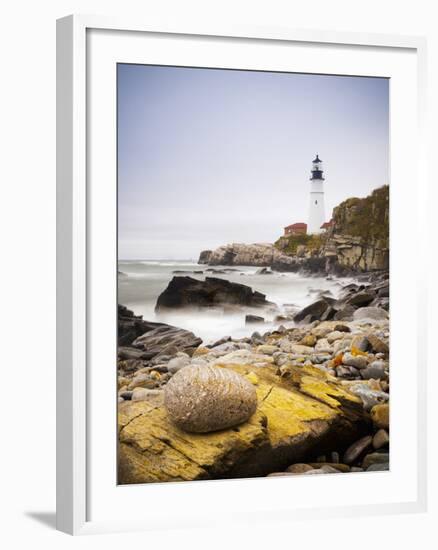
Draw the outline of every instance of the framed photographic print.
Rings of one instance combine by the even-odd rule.
[[[70,533],[159,528],[169,525],[209,525],[218,520],[239,521],[420,510],[425,508],[425,385],[424,328],[418,315],[426,297],[421,267],[424,194],[424,151],[422,146],[424,41],[416,38],[267,29],[152,29],[136,23],[73,15],[58,22],[58,528]]]

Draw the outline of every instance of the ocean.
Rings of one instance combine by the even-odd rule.
[[[293,322],[274,322],[275,316],[298,310],[315,301],[322,290],[336,298],[344,285],[351,281],[347,279],[326,278],[319,276],[306,277],[295,273],[287,273],[257,274],[259,268],[244,266],[213,266],[201,265],[189,261],[127,260],[119,261],[118,294],[118,303],[126,306],[137,315],[142,315],[145,320],[166,323],[192,331],[196,335],[202,338],[205,344],[211,343],[225,336],[236,338],[250,335],[255,331],[264,332],[282,324],[286,326],[293,326]],[[266,295],[266,299],[278,305],[278,312],[255,310],[224,311],[220,309],[202,311],[184,310],[155,313],[154,309],[158,297],[174,275],[185,275],[202,280],[207,276],[223,278],[233,282],[244,284]],[[245,325],[245,313],[250,313],[263,316],[267,322],[262,325]],[[225,274],[206,272],[207,269],[223,270],[228,269],[234,270]],[[203,271],[202,274],[187,273],[179,274],[173,271]]]

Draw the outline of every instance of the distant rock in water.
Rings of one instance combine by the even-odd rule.
[[[237,243],[233,243],[218,247],[215,251],[206,250],[201,252],[198,262],[199,264],[220,265],[228,266],[235,265],[239,265],[263,267],[270,266],[277,260],[281,259],[283,254],[276,249],[272,244],[266,243],[247,244]]]
[[[255,307],[274,306],[274,304],[266,300],[265,294],[252,290],[249,286],[231,282],[220,278],[206,277],[205,281],[201,281],[190,277],[183,277],[175,276],[169,283],[166,289],[162,292],[158,298],[156,306],[156,312],[165,309],[181,308],[185,307],[206,308],[215,306],[228,305]]]
[[[208,264],[209,262],[210,257],[212,253],[212,251],[210,250],[205,250],[201,252],[200,255],[198,262],[200,264]]]
[[[166,409],[172,422],[185,431],[199,433],[206,433],[236,426],[246,421],[255,413],[257,406],[257,396],[254,386],[244,377],[229,369],[212,366],[188,366],[177,372],[166,386],[164,392],[164,401]]]

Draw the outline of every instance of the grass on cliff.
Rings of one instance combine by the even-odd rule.
[[[364,198],[352,198],[348,199],[335,208],[333,212],[336,233],[348,235],[355,237],[360,237],[368,242],[379,242],[381,246],[388,247],[389,233],[389,187],[386,185],[375,190],[368,196]]]
[[[304,245],[307,250],[318,250],[323,244],[325,235],[321,234],[317,235],[300,234],[298,235],[281,236],[274,244],[276,248],[286,254],[291,255],[295,255],[297,251],[298,245]]]

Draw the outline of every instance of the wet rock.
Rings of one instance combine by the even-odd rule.
[[[203,367],[191,366],[177,372],[165,387],[164,394],[165,406],[172,422],[185,431],[199,433],[206,433],[236,426],[248,420],[254,413],[257,407],[257,396],[253,385],[245,378],[233,371],[227,369],[210,366]]]
[[[143,320],[142,316],[137,316],[130,310],[124,306],[119,304],[118,307],[118,346],[129,346],[139,336],[160,326],[162,324],[148,322]]]
[[[375,293],[364,291],[352,295],[351,297],[347,299],[346,303],[356,307],[361,307],[369,305],[374,299],[375,297]]]
[[[389,404],[386,403],[382,404],[378,404],[371,408],[371,417],[374,423],[377,428],[382,428],[388,431],[389,427]]]
[[[365,436],[354,443],[346,450],[344,454],[343,461],[345,464],[349,465],[353,463],[371,446],[372,442],[372,436]]]
[[[213,343],[210,347],[213,348],[220,345],[228,342],[232,340],[231,336],[227,336],[220,339]]]
[[[356,311],[354,307],[351,305],[347,304],[345,305],[340,307],[335,313],[333,318],[336,320],[340,320],[349,321],[353,320],[353,316],[355,311]]]
[[[118,358],[121,360],[136,360],[147,359],[148,355],[143,351],[133,347],[124,346],[120,346],[118,349]]]
[[[376,307],[361,307],[354,312],[353,317],[354,320],[370,319],[373,320],[385,320],[389,318],[388,312],[383,309]]]
[[[321,299],[311,304],[303,309],[294,316],[294,321],[299,322],[303,321],[307,318],[311,318],[311,321],[315,320],[319,320],[329,306],[328,301]]]
[[[379,449],[389,444],[389,440],[390,441],[388,432],[384,429],[379,429],[374,436],[372,443],[375,450]]]
[[[276,305],[267,301],[265,295],[252,289],[245,285],[232,282],[224,279],[211,277],[206,277],[204,281],[192,278],[188,276],[184,277],[174,276],[167,287],[159,296],[156,305],[155,310],[160,311],[168,309],[175,309],[187,307],[194,308],[202,308],[225,305],[256,307],[269,306]]]
[[[201,251],[198,261],[198,264],[208,264],[209,262],[209,260],[212,254],[212,251],[210,250],[203,250],[205,251]]]
[[[245,324],[249,324],[264,323],[265,321],[265,319],[263,317],[250,314],[249,314],[245,316]]]

